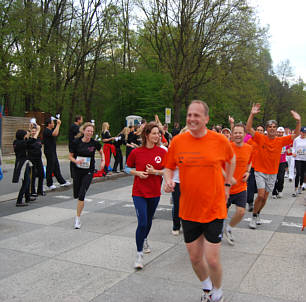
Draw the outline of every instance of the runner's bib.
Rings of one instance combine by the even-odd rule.
[[[84,169],[88,169],[90,168],[91,158],[89,157],[85,157],[77,156],[76,160],[79,161],[79,160],[83,160],[84,161],[80,164],[76,164],[77,167],[80,168]]]

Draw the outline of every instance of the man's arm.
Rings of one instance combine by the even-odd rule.
[[[173,180],[173,173],[174,171],[170,169],[166,168],[164,170],[164,188],[165,192],[169,193],[174,191],[175,184]]]
[[[249,117],[246,124],[246,130],[253,138],[255,134],[255,130],[253,128],[253,121],[254,115],[260,112],[260,106],[262,106],[258,103],[254,104],[253,104]]]
[[[230,162],[225,164],[225,184],[231,184],[231,182],[236,166],[236,157],[234,154]],[[230,186],[226,185],[225,188],[226,200],[227,200],[230,194]]]
[[[59,134],[59,130],[61,123],[61,122],[58,118],[56,125],[56,126],[53,132],[52,131],[52,136],[58,136]]]
[[[291,135],[292,140],[293,140],[300,135],[301,123],[301,119],[300,115],[296,112],[292,110],[290,111],[293,117],[296,121],[296,124],[295,133]]]

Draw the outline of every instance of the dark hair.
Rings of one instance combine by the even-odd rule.
[[[77,122],[82,119],[82,115],[76,115],[75,118],[75,122]]]
[[[51,124],[52,120],[50,116],[49,118],[47,118],[45,119],[45,123],[44,123],[46,127],[50,124]]]
[[[159,131],[159,127],[157,123],[153,121],[148,123],[147,123],[142,130],[141,136],[142,140],[142,146],[146,146],[147,140],[147,136],[151,133],[152,129],[156,127]]]
[[[20,129],[16,131],[16,139],[19,140],[23,140],[25,135],[27,134],[27,131],[23,130],[24,129]]]
[[[260,125],[259,125],[255,128],[257,129],[259,127],[263,128],[263,130],[265,130],[264,126]]]

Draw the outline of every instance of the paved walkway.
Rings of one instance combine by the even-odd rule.
[[[200,301],[200,285],[191,268],[183,241],[182,235],[175,237],[171,235],[171,208],[168,194],[163,195],[154,219],[149,241],[152,248],[151,254],[145,255],[145,268],[141,271],[134,271],[133,266],[136,251],[134,235],[136,226],[136,219],[131,197],[131,177],[124,177],[108,183],[93,184],[88,195],[82,222],[82,230],[76,230],[72,228],[75,211],[75,202],[71,197],[71,190],[49,193],[45,198],[24,209],[16,208],[13,201],[0,203],[0,301],[46,302],[51,301],[133,302],[168,301],[179,302]],[[236,243],[235,247],[229,246],[223,239],[222,250],[222,260],[224,268],[224,286],[226,302],[306,302],[306,232],[301,232],[301,224],[305,206],[306,192],[296,198],[291,198],[292,184],[286,180],[284,198],[275,200],[270,199],[262,214],[265,223],[256,230],[251,230],[247,227],[250,213],[246,214],[245,219],[234,232]]]

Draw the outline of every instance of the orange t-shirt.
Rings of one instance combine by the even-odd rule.
[[[247,143],[248,144],[253,148],[251,160],[252,164],[252,168],[256,167],[255,166],[255,163],[257,158],[258,148],[258,144],[255,142],[254,142],[253,138],[252,138],[248,140]]]
[[[227,215],[224,184],[224,178],[222,174],[222,167],[226,162],[230,162],[234,154],[230,142],[222,135],[207,129],[206,135],[201,138],[195,138],[188,132],[175,136],[170,145],[166,158],[165,168],[175,170],[178,166],[180,178],[180,202],[179,215],[182,219],[192,221],[204,223],[210,222],[216,219],[224,219]]]
[[[252,156],[252,149],[253,149],[251,145],[245,143],[241,146],[237,146],[233,141],[232,143],[232,147],[236,156],[236,168],[233,176],[236,179],[237,183],[231,187],[230,194],[236,194],[247,190],[247,182],[242,181],[243,177],[247,170],[249,164],[250,164]]]
[[[274,139],[270,139],[269,137],[259,133],[255,132],[253,139],[258,145],[258,149],[257,154],[255,165],[254,167],[255,171],[261,172],[267,174],[277,174],[278,172],[281,151],[283,146],[286,146],[291,144],[293,140],[292,140],[291,136],[275,137]]]

